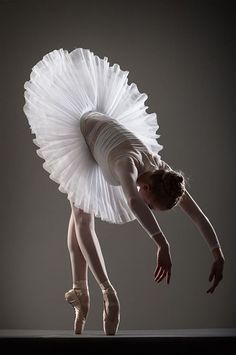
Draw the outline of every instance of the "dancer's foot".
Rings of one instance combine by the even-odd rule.
[[[103,328],[106,335],[115,335],[118,329],[118,328],[120,321],[120,303],[115,290],[110,288],[104,290],[102,290],[103,296],[104,309],[103,310]]]
[[[76,288],[74,288],[65,293],[65,297],[66,301],[72,305],[74,307],[75,313],[74,327],[74,331],[77,335],[82,333],[84,329],[87,316],[90,306],[90,302],[89,293]]]

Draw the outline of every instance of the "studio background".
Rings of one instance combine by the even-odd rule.
[[[233,27],[235,10],[229,1],[183,1],[125,1],[24,1],[0,0],[1,71],[1,237],[0,260],[1,293],[0,304],[0,329],[73,329],[73,309],[64,300],[64,294],[72,285],[70,263],[66,242],[70,208],[66,195],[61,193],[42,166],[43,160],[38,157],[27,120],[23,113],[25,81],[29,80],[31,69],[45,54],[55,49],[63,48],[70,51],[77,47],[88,48],[101,57],[107,56],[111,64],[118,63],[123,70],[129,70],[129,83],[136,82],[140,91],[148,94],[148,112],[156,112],[158,116],[160,142],[164,147],[160,153],[163,160],[175,168],[183,171],[189,180],[187,188],[212,223],[221,242],[226,259],[224,279],[213,295],[205,294],[209,287],[208,278],[213,258],[206,243],[196,227],[179,207],[169,212],[156,213],[156,217],[171,245],[173,264],[171,285],[153,283],[153,275],[156,265],[156,250],[153,242],[136,221],[121,226],[109,224],[96,219],[96,226],[111,281],[117,289],[121,304],[121,330],[138,329],[222,328],[236,327],[235,247],[235,123],[235,61],[233,50],[235,43],[235,35]],[[88,330],[102,330],[102,294],[90,273],[89,280],[91,299],[91,308],[86,326]]]

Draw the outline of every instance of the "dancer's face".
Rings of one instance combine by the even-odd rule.
[[[151,186],[147,183],[143,183],[145,184],[141,184],[139,189],[139,193],[140,195],[143,199],[145,203],[149,204],[151,201],[152,197],[151,190]]]
[[[161,204],[155,199],[155,201],[152,192],[151,185],[148,183],[142,183],[144,184],[140,184],[139,193],[140,195],[144,201],[148,206],[151,209],[159,211],[165,210]]]
[[[162,211],[166,210],[165,206],[164,206],[162,202],[161,204],[158,200],[153,194],[152,186],[152,182],[150,176],[150,174],[146,173],[139,178],[137,182],[139,194],[150,209],[158,211]]]

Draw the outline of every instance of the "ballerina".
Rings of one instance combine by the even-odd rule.
[[[159,283],[163,280],[170,284],[172,266],[170,245],[152,211],[166,211],[179,205],[198,228],[208,244],[214,259],[208,281],[213,282],[207,292],[212,294],[223,277],[224,257],[219,240],[213,227],[209,220],[187,190],[184,175],[162,160],[159,153],[162,147],[157,141],[158,136],[156,132],[158,128],[155,114],[148,114],[144,105],[147,95],[139,92],[135,84],[127,85],[127,72],[122,71],[117,64],[110,68],[107,58],[101,59],[88,50],[79,48],[69,53],[63,50],[56,50],[46,55],[33,69],[30,80],[25,85],[25,94],[26,102],[24,109],[32,131],[37,136],[33,141],[39,148],[36,153],[45,160],[43,166],[50,174],[50,178],[59,184],[59,190],[67,194],[71,209],[67,239],[71,263],[73,286],[65,295],[66,299],[75,309],[74,330],[76,334],[81,334],[84,329],[90,305],[90,299],[88,283],[88,269],[90,269],[102,291],[104,304],[103,311],[103,327],[106,335],[116,335],[120,322],[120,304],[117,292],[109,277],[100,245],[95,229],[94,217],[115,224],[124,223],[137,219],[146,233],[155,243],[157,254],[157,263],[154,275],[155,282]]]

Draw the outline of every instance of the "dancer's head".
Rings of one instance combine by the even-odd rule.
[[[180,172],[172,170],[167,170],[161,169],[151,173],[146,173],[140,176],[138,185],[140,186],[139,193],[151,209],[158,210],[168,210],[172,208],[177,205],[180,201],[185,191],[185,181],[184,177]]]

